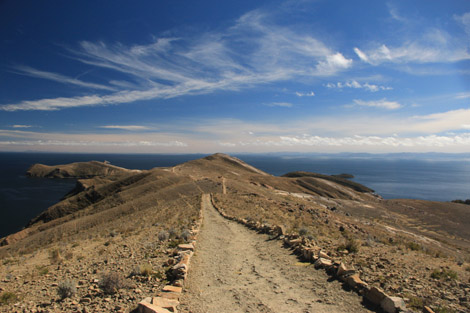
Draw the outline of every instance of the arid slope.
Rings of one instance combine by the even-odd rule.
[[[195,222],[199,212],[202,194],[212,194],[216,204],[231,216],[273,225],[282,225],[287,232],[301,235],[323,247],[334,257],[354,267],[369,284],[379,286],[388,292],[405,298],[410,306],[419,311],[423,305],[461,312],[470,309],[470,265],[469,260],[470,224],[467,206],[459,204],[409,200],[385,200],[368,188],[344,179],[309,173],[292,173],[284,177],[276,177],[263,172],[236,158],[222,154],[217,154],[169,168],[157,168],[145,171],[128,170],[100,162],[76,163],[70,165],[50,166],[35,165],[30,170],[31,176],[77,178],[77,187],[61,201],[33,219],[24,230],[1,240],[0,255],[0,292],[11,292],[22,300],[16,307],[13,301],[4,304],[0,311],[31,311],[40,307],[53,312],[73,311],[84,308],[92,312],[127,311],[135,307],[138,297],[155,294],[160,289],[169,265],[165,261],[172,253],[170,247],[183,240],[181,234]],[[128,286],[110,296],[97,286],[105,272],[116,272],[127,278]],[[60,300],[57,294],[57,284],[66,279],[75,280],[80,287],[72,300]],[[172,235],[170,239],[157,239],[162,231]],[[149,271],[139,271],[146,266],[150,267]]]

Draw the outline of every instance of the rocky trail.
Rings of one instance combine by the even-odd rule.
[[[282,247],[282,241],[269,239],[268,235],[258,234],[232,221],[224,219],[212,206],[209,195],[204,195],[202,203],[203,209],[203,224],[199,234],[196,252],[192,260],[184,295],[181,301],[181,311],[194,313],[231,312],[371,312],[361,305],[362,298],[353,292],[342,289],[340,282],[330,280],[324,271],[316,271],[311,263],[301,263],[289,250]]]

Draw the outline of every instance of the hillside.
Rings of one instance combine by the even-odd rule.
[[[166,282],[176,244],[186,242],[199,217],[203,195],[212,194],[213,204],[230,216],[261,225],[279,225],[286,235],[300,236],[313,247],[320,247],[334,259],[353,267],[370,286],[380,287],[388,293],[404,298],[410,308],[420,312],[425,304],[435,309],[463,312],[470,309],[470,224],[467,205],[402,199],[385,200],[368,188],[343,178],[297,171],[278,178],[259,170],[236,158],[221,153],[168,168],[156,168],[144,171],[129,170],[96,161],[54,166],[34,165],[28,172],[30,176],[52,178],[77,178],[77,187],[57,203],[30,221],[25,229],[0,240],[0,293],[11,295],[11,300],[0,300],[0,311],[56,312],[85,310],[89,312],[130,312],[142,298],[158,293]],[[57,293],[57,285],[66,279],[79,286],[73,297],[61,300]],[[100,282],[110,273],[117,273],[123,283],[113,292],[107,294]],[[204,227],[211,231],[209,222],[205,221]],[[228,248],[237,244],[227,242]]]

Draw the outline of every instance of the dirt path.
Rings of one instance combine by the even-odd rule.
[[[328,282],[328,277],[322,270],[315,270],[312,265],[301,264],[287,249],[282,248],[279,240],[268,241],[268,236],[258,234],[234,222],[224,219],[212,206],[209,195],[203,195],[203,203],[204,221],[199,235],[197,248],[191,264],[185,293],[182,299],[181,311],[195,313],[252,312],[293,312],[297,313],[314,312],[370,312],[360,304],[361,298],[355,293],[344,291],[338,281]]]

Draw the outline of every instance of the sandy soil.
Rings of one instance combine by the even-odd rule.
[[[354,293],[343,290],[337,281],[328,282],[328,277],[322,270],[315,270],[311,264],[299,262],[295,255],[283,248],[279,240],[269,240],[268,236],[258,234],[234,222],[225,219],[219,215],[210,202],[209,195],[204,195],[203,202],[204,221],[198,239],[197,249],[190,268],[189,275],[181,307],[182,312],[204,313],[219,312],[370,312],[361,305],[361,298]]]

